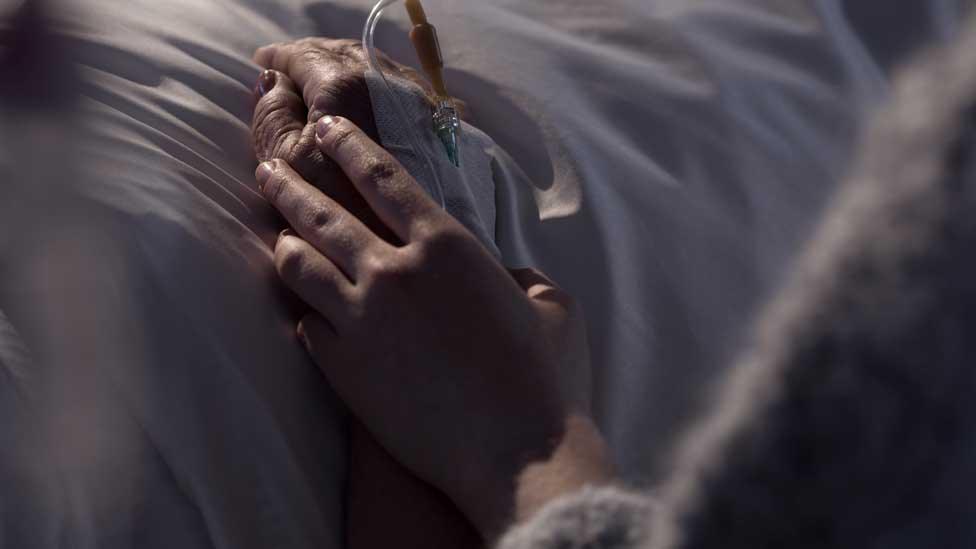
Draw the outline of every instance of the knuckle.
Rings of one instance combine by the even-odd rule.
[[[275,113],[283,108],[284,104],[284,99],[281,94],[276,93],[272,90],[259,99],[255,107],[254,116],[254,124],[257,125],[268,122]]]
[[[385,159],[371,159],[364,168],[363,174],[369,181],[380,182],[388,181],[395,178],[399,172],[398,168],[391,160]]]
[[[345,312],[348,318],[359,321],[366,320],[370,309],[369,307],[370,293],[367,288],[357,284],[346,291],[347,300]]]
[[[283,43],[275,48],[271,56],[271,64],[275,67],[286,67],[289,59],[294,54],[294,45],[290,43]]]
[[[302,216],[301,220],[304,226],[318,232],[326,232],[335,222],[335,217],[333,211],[329,208],[322,204],[314,204],[308,206]]]
[[[455,255],[464,248],[468,240],[467,236],[463,231],[453,227],[448,227],[439,226],[419,229],[424,233],[422,238],[420,238],[421,248],[426,257],[432,260],[438,260],[442,258],[449,258]]]
[[[365,54],[363,50],[361,40],[349,39],[337,39],[330,42],[330,47],[338,53],[349,60],[356,62],[365,62]]]
[[[302,279],[304,275],[306,260],[305,250],[295,245],[288,244],[286,240],[276,248],[275,255],[275,261],[276,269],[280,277],[287,282],[296,282]]]
[[[256,152],[259,157],[269,158],[282,157],[282,151],[292,146],[303,128],[302,124],[291,117],[288,112],[281,109],[270,108],[261,112],[256,113],[254,125],[252,130]]]
[[[385,280],[389,278],[394,274],[390,264],[390,260],[384,255],[373,253],[364,256],[364,266],[366,270],[374,280]]]
[[[294,165],[301,156],[301,152],[296,141],[297,135],[293,132],[286,131],[274,136],[265,147],[269,157],[283,160],[290,165]]]
[[[323,157],[314,140],[314,128],[308,125],[300,131],[296,130],[285,135],[275,143],[274,152],[274,158],[282,159],[306,180],[313,181],[318,179],[323,169]]]
[[[400,250],[401,260],[401,267],[405,275],[409,278],[416,278],[423,275],[432,274],[437,272],[438,259],[432,255],[427,247],[420,245],[412,244]]]
[[[374,288],[382,290],[389,290],[398,286],[400,281],[405,273],[400,263],[393,254],[376,254],[374,253],[367,256],[364,260],[364,266],[365,270],[368,274],[369,283]]]
[[[294,158],[285,158],[293,151],[299,130],[295,125],[289,124],[281,124],[281,125],[270,127],[263,134],[263,138],[264,149],[270,152],[272,157],[290,160],[294,160]]]
[[[307,43],[301,43],[292,59],[298,63],[310,66],[315,66],[323,61],[324,52],[313,44]]]
[[[417,248],[422,248],[424,243],[428,240],[436,237],[436,233],[440,230],[440,224],[425,217],[424,218],[414,219],[411,225],[411,231],[414,236],[413,236],[421,245]]]
[[[332,150],[337,151],[343,148],[352,141],[355,136],[355,130],[347,125],[345,124],[339,123],[336,128],[332,130],[332,135],[331,146]]]
[[[254,116],[253,125],[256,130],[263,128],[268,131],[281,126],[287,125],[290,119],[288,115],[290,111],[290,106],[285,95],[272,91],[260,99],[256,106]]]
[[[284,127],[294,127],[297,121],[295,117],[291,116],[291,107],[288,99],[285,94],[275,93],[271,92],[261,100],[265,102],[258,114],[257,124],[266,127],[268,131],[275,131]]]
[[[382,306],[397,296],[405,296],[416,295],[424,285],[436,280],[442,271],[435,262],[428,260],[423,252],[412,247],[407,247],[391,253],[375,255],[369,258],[366,269],[366,286],[368,290],[367,299],[371,302]]]

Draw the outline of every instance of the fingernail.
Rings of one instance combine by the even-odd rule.
[[[280,233],[278,237],[277,242],[279,242],[286,237],[290,236],[294,236],[294,232],[289,228],[284,230]]]
[[[316,125],[316,135],[319,140],[323,139],[328,133],[335,123],[336,121],[334,117],[327,115],[322,118],[319,121]]]
[[[270,179],[274,171],[274,166],[273,162],[270,161],[260,164],[256,171],[256,179],[259,191],[264,192],[265,185]]]
[[[275,71],[270,70],[266,70],[260,75],[257,88],[260,97],[262,97],[272,90],[276,84],[277,78]]]

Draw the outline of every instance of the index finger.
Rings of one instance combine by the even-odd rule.
[[[357,279],[361,268],[368,255],[386,244],[339,204],[304,180],[285,161],[275,160],[262,164],[256,172],[261,191],[272,205],[281,213],[298,234],[336,264],[354,283]]]
[[[446,214],[434,202],[427,193],[394,157],[381,146],[368,137],[363,131],[348,120],[340,117],[324,116],[315,127],[318,145],[323,154],[333,159],[341,168],[380,219],[405,243],[417,240],[421,232]]]

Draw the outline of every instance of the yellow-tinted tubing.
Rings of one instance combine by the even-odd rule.
[[[410,32],[410,37],[424,71],[430,80],[435,93],[444,99],[449,97],[443,75],[444,63],[435,27],[428,22],[424,8],[419,0],[405,0],[405,5],[413,26]]]
[[[422,25],[428,23],[425,11],[419,0],[405,0],[405,6],[408,12],[410,18],[413,25]]]

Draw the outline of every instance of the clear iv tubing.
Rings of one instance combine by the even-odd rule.
[[[434,200],[446,209],[446,204],[442,185],[439,174],[435,168],[427,149],[423,144],[401,101],[390,85],[379,63],[376,53],[374,42],[375,31],[384,10],[391,5],[404,0],[380,0],[374,7],[365,25],[363,35],[363,47],[366,53],[368,66],[371,71],[379,74],[382,85],[383,91],[394,106],[401,123],[406,130],[414,153],[423,159],[430,174],[432,183],[430,190]]]

